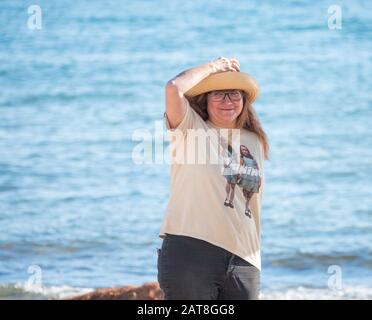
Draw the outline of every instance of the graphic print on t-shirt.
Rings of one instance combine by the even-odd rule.
[[[254,193],[258,193],[261,183],[260,169],[257,162],[249,150],[247,146],[240,144],[239,156],[228,143],[222,143],[222,173],[226,180],[226,197],[223,205],[234,208],[233,200],[234,200],[236,186],[242,189],[245,200],[245,215],[251,218],[251,211],[249,207],[249,202]]]

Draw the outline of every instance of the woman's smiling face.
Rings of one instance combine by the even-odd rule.
[[[243,109],[243,95],[241,91],[237,90],[217,90],[209,93],[207,101],[208,105],[207,108],[209,119],[212,123],[218,127],[225,128],[234,128],[235,126],[236,120],[242,111]]]

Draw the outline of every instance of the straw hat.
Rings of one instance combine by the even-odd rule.
[[[248,74],[243,72],[237,72],[229,71],[227,72],[222,72],[213,74],[207,77],[188,90],[185,94],[186,97],[193,97],[198,95],[204,93],[215,90],[220,90],[237,89],[246,92],[248,99],[251,103],[255,101],[259,93],[258,85],[255,79]]]

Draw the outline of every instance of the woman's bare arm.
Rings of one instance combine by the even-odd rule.
[[[240,66],[238,60],[234,58],[230,59],[222,57],[202,65],[185,70],[167,82],[166,87],[166,114],[171,128],[176,128],[181,122],[186,112],[186,105],[183,99],[185,93],[195,85],[208,76],[214,73],[229,71],[240,71]]]

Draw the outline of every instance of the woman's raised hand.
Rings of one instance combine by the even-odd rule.
[[[232,58],[220,57],[210,62],[214,70],[213,73],[226,72],[226,71],[239,72],[240,70],[240,65],[239,61],[235,58],[234,57]]]

